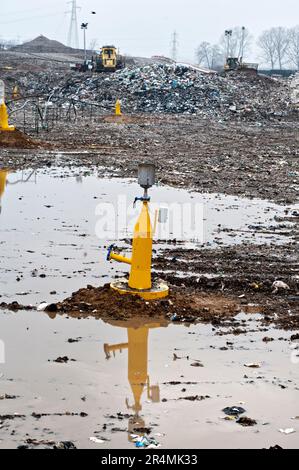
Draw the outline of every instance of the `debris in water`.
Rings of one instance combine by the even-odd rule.
[[[227,407],[222,410],[226,415],[231,416],[237,416],[246,412],[246,410],[244,408],[236,406],[231,406],[233,407]]]
[[[245,427],[253,426],[257,424],[256,420],[249,418],[245,416],[243,417],[241,417],[235,422]]]
[[[275,294],[280,290],[290,290],[290,288],[285,282],[281,281],[274,281],[272,285],[273,290],[274,288],[273,293]]]
[[[280,432],[287,435],[291,434],[296,432],[294,428],[288,428],[284,429],[279,429],[279,433]]]

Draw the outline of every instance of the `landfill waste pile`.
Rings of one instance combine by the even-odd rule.
[[[207,74],[186,65],[153,64],[140,67],[132,66],[112,74],[91,74],[70,73],[64,74],[56,72],[48,73],[42,72],[19,74],[17,78],[20,88],[25,96],[40,96],[62,106],[71,101],[80,105],[87,103],[93,103],[105,109],[111,109],[116,100],[120,98],[124,112],[138,112],[163,113],[198,115],[204,118],[215,118],[221,121],[232,120],[243,120],[256,121],[286,119],[293,115],[297,115],[291,97],[290,83],[248,73]]]
[[[295,75],[291,77],[290,81],[291,95],[291,99],[296,108],[299,109],[299,73],[296,73]]]

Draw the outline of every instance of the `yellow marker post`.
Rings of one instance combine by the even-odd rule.
[[[13,89],[13,91],[12,95],[14,100],[18,99],[20,95],[19,94],[19,89],[18,85],[15,85]]]
[[[122,116],[121,107],[121,103],[119,99],[117,99],[115,106],[115,115],[118,116]]]
[[[4,83],[1,79],[0,82],[0,130],[3,131],[14,131],[15,127],[14,126],[10,126],[8,120],[8,115],[7,108],[5,104],[5,87]]]
[[[135,199],[135,203],[138,200],[142,201],[142,208],[134,230],[132,249],[132,257],[128,258],[113,252],[114,245],[111,245],[108,251],[107,260],[113,260],[131,265],[129,280],[119,280],[111,283],[111,288],[122,294],[126,294],[137,295],[148,300],[157,299],[165,297],[169,294],[169,287],[162,281],[158,281],[152,282],[151,275],[152,247],[153,232],[151,222],[149,210],[149,204],[148,189],[154,184],[155,176],[155,167],[151,164],[140,164],[138,170],[139,178],[138,176],[139,183],[144,189],[144,193],[143,197]]]

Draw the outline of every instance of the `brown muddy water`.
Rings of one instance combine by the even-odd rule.
[[[268,447],[277,444],[283,447],[298,447],[298,411],[298,395],[299,363],[292,363],[291,356],[293,351],[286,332],[270,331],[274,341],[265,344],[262,340],[266,333],[258,331],[253,316],[251,323],[252,333],[240,336],[227,335],[221,336],[209,326],[200,325],[187,327],[171,325],[167,327],[151,324],[137,329],[128,325],[111,325],[91,319],[81,320],[58,317],[54,320],[39,312],[11,314],[3,312],[1,316],[1,337],[5,345],[5,364],[1,365],[0,394],[15,395],[15,399],[0,400],[0,415],[18,413],[24,417],[15,416],[13,420],[4,420],[0,428],[0,448],[15,448],[29,439],[57,441],[72,441],[78,448],[135,448],[130,434],[143,434],[133,428],[149,428],[150,434],[165,448],[232,448]],[[246,411],[243,415],[256,420],[257,424],[251,427],[243,427],[234,421],[226,421],[222,410],[228,406],[242,406]],[[285,435],[279,432],[279,429],[295,428],[296,433]],[[55,416],[66,413],[86,413],[88,416]],[[52,362],[65,355],[70,359],[67,363]],[[104,442],[100,444],[94,443],[89,438],[95,436]],[[258,363],[260,368],[249,368],[243,364]],[[187,397],[206,397],[191,402]],[[31,413],[50,415],[37,418]],[[203,367],[191,366],[198,360]],[[69,338],[79,342],[68,343]]]
[[[293,448],[298,447],[299,419],[299,359],[296,341],[290,341],[291,333],[271,328],[265,331],[260,327],[258,311],[253,305],[252,310],[237,317],[247,325],[247,334],[233,336],[229,327],[214,328],[210,325],[176,325],[169,323],[157,324],[117,323],[109,324],[92,318],[78,319],[32,311],[13,313],[0,310],[0,448],[16,448],[31,439],[40,447],[47,447],[46,442],[71,441],[79,448],[134,448],[133,436],[147,432],[164,448],[269,447],[275,445]],[[135,196],[140,195],[140,188],[130,180],[104,179],[86,171],[76,175],[70,171],[50,170],[46,172],[20,172],[7,174],[5,189],[1,197],[0,232],[0,301],[38,304],[62,300],[72,292],[89,284],[100,285],[123,273],[123,267],[105,262],[106,248],[111,242],[131,237],[131,224],[124,224],[116,234],[108,224],[98,238],[95,230],[99,218],[98,203],[116,203],[119,195],[127,196],[127,207],[131,206]],[[184,246],[216,246],[251,242],[256,224],[265,227],[264,233],[254,236],[254,243],[283,243],[287,237],[280,230],[275,232],[275,216],[283,215],[284,208],[264,201],[243,199],[214,194],[202,195],[166,187],[156,187],[151,192],[153,203],[157,201],[164,207],[173,202],[203,204],[203,240],[200,233],[182,234]],[[234,420],[226,420],[223,407],[240,406],[246,410],[243,415],[255,420],[255,426],[243,427]],[[172,231],[165,233],[160,226],[158,250],[174,237]],[[295,429],[292,434],[284,434],[278,430]],[[251,363],[260,366],[255,368],[244,366]],[[272,342],[262,341],[265,337],[273,338]],[[100,442],[93,442],[90,437],[97,437]],[[54,362],[59,358],[66,358],[64,362]],[[133,222],[136,213],[129,214]],[[127,246],[123,240],[118,246]]]

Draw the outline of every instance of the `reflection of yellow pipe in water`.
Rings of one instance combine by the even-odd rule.
[[[155,328],[161,325],[153,323],[151,326],[145,326],[138,328],[127,328],[128,339],[128,343],[123,343],[112,345],[104,344],[104,350],[107,358],[110,358],[110,353],[119,350],[128,349],[128,380],[130,384],[134,399],[134,404],[130,407],[126,399],[127,407],[133,409],[137,413],[142,410],[141,400],[142,394],[146,386],[148,390],[148,398],[151,398],[155,402],[160,401],[160,395],[159,386],[157,385],[150,387],[148,373],[148,332],[150,327]]]
[[[5,191],[6,186],[6,182],[7,176],[9,172],[6,170],[0,170],[0,198],[1,198]]]
[[[132,408],[136,413],[142,410],[141,402],[141,397],[148,380],[148,371],[147,367],[148,361],[148,328],[144,327],[138,329],[128,328],[128,341],[129,345],[128,352],[128,378],[134,397],[134,404]]]
[[[0,105],[0,130],[5,131],[14,131],[15,129],[15,127],[14,126],[10,126],[8,120],[8,115],[7,108],[4,102],[1,104]]]
[[[0,214],[2,209],[1,202],[1,200],[3,195],[5,191],[6,185],[7,176],[9,172],[6,170],[0,170]]]

